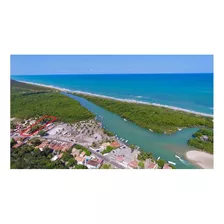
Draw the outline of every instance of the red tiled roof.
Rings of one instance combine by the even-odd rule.
[[[153,169],[156,165],[155,163],[150,163],[148,166],[149,169]]]
[[[14,149],[21,147],[19,146],[23,145],[23,142],[21,142],[16,144],[12,147],[14,148],[16,148]]]
[[[84,162],[85,160],[85,158],[84,157],[76,156],[75,159],[76,160],[79,162]]]
[[[85,152],[84,151],[79,155],[82,157],[86,156],[85,155]]]
[[[99,165],[99,162],[95,160],[90,160],[86,163],[89,165],[96,167]]]
[[[137,168],[138,166],[138,162],[137,161],[133,161],[129,163],[129,166],[133,168]]]
[[[120,147],[120,144],[117,142],[112,142],[111,145],[113,148],[116,148]]]
[[[166,163],[165,165],[164,163],[163,169],[173,169],[169,166],[170,165]]]

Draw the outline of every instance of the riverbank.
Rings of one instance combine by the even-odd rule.
[[[194,150],[192,151],[188,151],[185,156],[186,156],[187,159],[193,163],[201,167],[201,168],[208,169],[213,169],[213,155],[202,151],[198,151]]]
[[[191,114],[200,115],[206,117],[213,117],[213,115],[190,110],[173,106],[164,105],[155,103],[151,103],[142,101],[128,99],[124,99],[107,96],[88,92],[80,91],[73,91],[69,89],[63,88],[58,87],[50,85],[46,85],[32,82],[22,81],[20,81],[18,82],[25,83],[40,86],[50,88],[64,92],[81,94],[85,95],[98,97],[108,99],[124,102],[136,104],[148,105],[157,107],[170,109],[175,111],[179,111]]]

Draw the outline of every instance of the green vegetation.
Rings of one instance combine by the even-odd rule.
[[[79,164],[75,166],[74,169],[89,169],[84,165]]]
[[[144,167],[144,162],[142,161],[141,160],[138,164],[138,165],[142,170]]]
[[[144,161],[147,159],[153,159],[153,157],[152,153],[146,152],[145,153],[142,149],[140,152],[140,153],[137,158],[139,159],[137,160]]]
[[[86,148],[78,144],[77,145],[76,143],[75,148],[81,151],[79,152],[82,153],[84,151],[87,156],[90,156],[91,154],[91,152]]]
[[[159,159],[157,162],[157,163],[160,168],[164,168],[163,167],[166,163],[166,161],[162,159]]]
[[[51,161],[54,155],[52,154],[52,150],[48,148],[42,151],[38,149],[34,148],[34,146],[26,145],[24,145],[20,147],[21,148],[11,150],[11,169],[67,169],[71,167],[73,167],[76,169],[87,169],[87,167],[82,165],[77,165],[77,162],[70,153],[71,152],[65,152],[62,157],[62,160]]]
[[[110,111],[119,115],[123,118],[127,119],[140,126],[144,128],[153,130],[154,132],[161,133],[165,133],[170,134],[176,132],[178,128],[191,127],[204,127],[213,128],[213,122],[211,117],[206,117],[198,115],[188,113],[181,111],[177,111],[167,108],[150,105],[140,104],[127,102],[123,102],[111,99],[102,98],[98,97],[81,94],[75,94],[87,99],[88,100]]]
[[[176,169],[176,167],[174,165],[170,164],[169,165],[172,169]]]
[[[73,158],[71,158],[67,161],[66,166],[68,167],[72,167],[76,165],[77,165],[77,161]]]
[[[37,146],[41,144],[41,143],[40,139],[36,138],[33,138],[30,142],[35,146]]]
[[[46,115],[56,116],[58,120],[68,123],[71,123],[94,118],[94,115],[85,108],[80,105],[80,103],[66,96],[61,94],[56,91],[49,88],[46,88],[33,85],[30,85],[11,80],[11,117],[14,117],[24,119]]]
[[[32,146],[27,145],[23,145],[23,146],[17,149],[15,149],[11,150],[11,168],[14,169],[66,169],[62,161],[58,160],[54,162],[50,161],[50,158],[54,157],[53,156],[51,150],[45,150],[41,152],[39,149],[36,149]]]
[[[39,129],[40,129],[41,125],[37,124],[37,125],[32,126],[29,131],[30,133],[34,133],[35,132]]]
[[[115,135],[111,132],[105,129],[104,130],[104,134],[105,134],[111,137]]]
[[[10,142],[11,148],[16,144],[16,142],[12,137]]]
[[[133,144],[132,144],[128,146],[132,149],[135,149],[137,147]]]
[[[102,151],[102,154],[105,154],[111,152],[114,148],[110,146],[107,146],[105,150]]]
[[[41,136],[44,136],[45,135],[45,131],[41,130],[37,133]]]
[[[73,158],[73,156],[68,152],[64,152],[61,159],[65,162],[70,161],[68,160]]]
[[[103,164],[100,169],[111,169],[111,165],[109,164]]]
[[[193,138],[188,141],[188,145],[189,145],[202,150],[211,154],[213,154],[213,130],[209,129],[201,129],[192,135]]]
[[[10,124],[10,128],[13,129],[17,128],[16,127],[16,124],[12,122]]]

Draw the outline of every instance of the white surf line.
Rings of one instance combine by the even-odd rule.
[[[98,97],[102,98],[111,99],[118,101],[132,103],[142,104],[154,106],[167,108],[170,109],[177,111],[180,111],[197,115],[200,115],[206,117],[213,117],[213,115],[199,112],[193,111],[186,109],[176,107],[172,106],[164,105],[155,103],[151,103],[142,101],[138,101],[129,99],[123,99],[107,96],[81,91],[77,91],[79,90],[74,91],[64,88],[62,88],[54,86],[42,84],[30,82],[24,81],[17,81],[23,83],[35,85],[44,87],[51,88],[62,91],[65,91],[70,93],[74,93],[86,95]]]

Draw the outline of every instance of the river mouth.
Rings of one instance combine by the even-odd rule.
[[[187,128],[183,130],[177,132],[171,135],[166,135],[154,133],[150,132],[150,131],[140,127],[129,121],[124,121],[124,119],[117,115],[113,113],[108,111],[101,107],[79,96],[68,93],[63,92],[61,93],[79,102],[83,106],[96,115],[97,119],[102,122],[104,128],[105,128],[112,132],[120,138],[127,139],[129,144],[134,144],[138,146],[147,152],[151,152],[155,158],[159,158],[176,163],[176,169],[195,169],[199,168],[189,161],[186,160],[185,157],[186,152],[196,148],[194,148],[187,146],[187,141],[191,138],[192,134],[196,132],[199,128]]]

